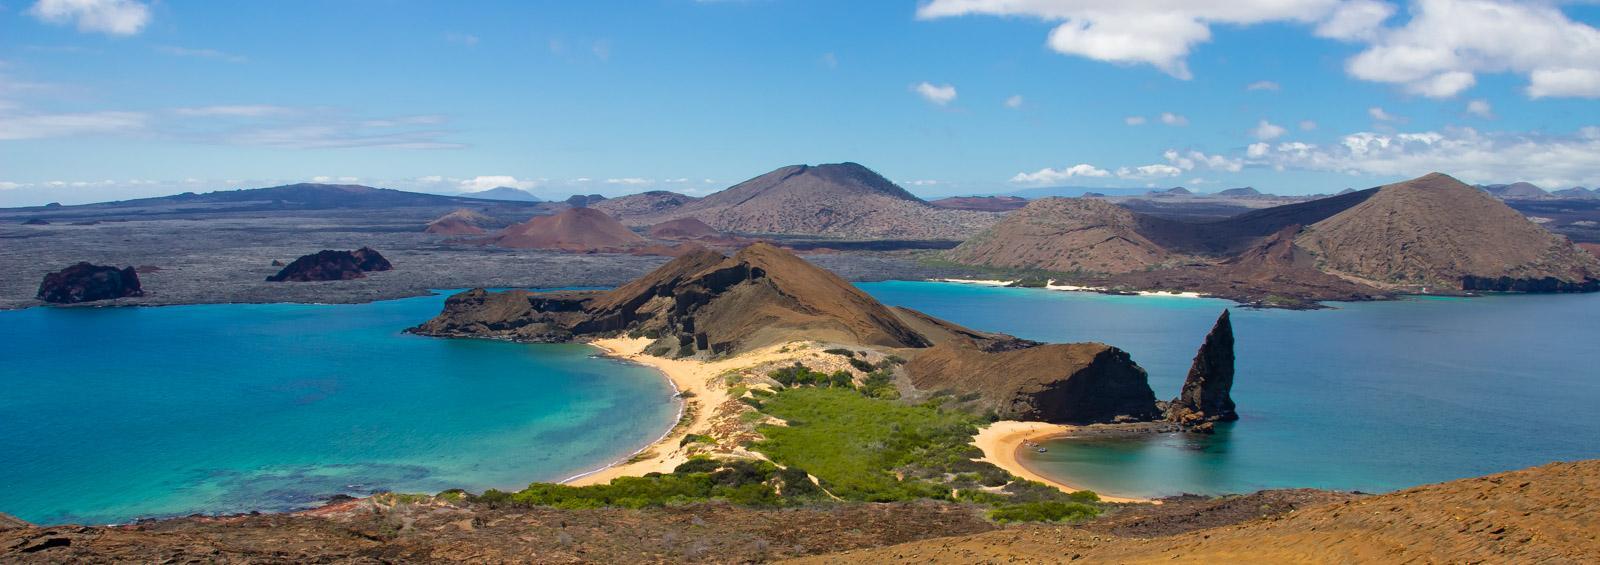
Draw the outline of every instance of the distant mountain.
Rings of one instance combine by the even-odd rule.
[[[648,234],[653,238],[674,240],[716,239],[725,237],[725,235],[696,218],[688,217],[668,221],[651,226],[648,230]]]
[[[930,201],[930,205],[941,208],[993,212],[1004,212],[1019,209],[1027,205],[1028,200],[1024,198],[1015,196],[966,196],[962,197],[951,197]]]
[[[1550,195],[1566,199],[1600,199],[1600,189],[1590,189],[1582,187],[1574,187],[1566,189],[1551,191]]]
[[[554,215],[535,217],[526,222],[509,226],[491,237],[486,241],[503,247],[545,249],[585,252],[613,251],[646,244],[646,240],[603,212],[589,208],[571,208]]]
[[[474,235],[486,233],[485,227],[492,223],[494,219],[477,212],[465,208],[455,210],[428,223],[424,229],[426,233],[445,235]]]
[[[658,215],[672,211],[697,199],[693,197],[673,192],[656,190],[613,198],[606,199],[589,205],[618,218],[627,218]]]
[[[1146,194],[1159,197],[1164,196],[1189,196],[1195,194],[1182,186],[1161,190],[1151,190]]]
[[[1238,197],[1261,196],[1262,193],[1252,187],[1241,187],[1222,190],[1215,194],[1219,196]]]
[[[169,196],[70,206],[41,207],[36,210],[48,210],[51,218],[62,217],[108,215],[143,215],[185,213],[213,213],[300,210],[369,209],[420,207],[455,208],[485,206],[482,199],[411,192],[357,185],[339,185],[302,183],[275,187],[217,191],[201,194],[191,192]],[[514,206],[533,206],[532,202],[507,203]]]
[[[530,193],[524,190],[512,187],[505,186],[501,186],[486,190],[461,194],[466,197],[493,200],[532,202],[541,202],[542,200]]]
[[[651,225],[678,218],[693,217],[722,232],[740,234],[803,235],[847,238],[958,239],[982,229],[996,221],[996,214],[933,207],[867,167],[853,163],[816,165],[798,165],[783,167],[700,199],[686,200],[672,199],[658,211],[636,212],[634,206],[618,206],[611,209],[631,208],[620,217],[630,225]]]
[[[997,194],[1001,196],[1013,196],[1031,199],[1050,197],[1076,197],[1097,194],[1101,196],[1136,196],[1145,194],[1147,189],[1137,188],[1119,188],[1097,187],[1067,186],[1060,186],[1056,187],[1041,187],[1016,190]]]
[[[564,201],[570,206],[575,207],[585,207],[607,200],[607,197],[597,194],[592,194],[588,195],[572,195]]]
[[[1518,182],[1509,184],[1482,185],[1478,187],[1502,200],[1531,200],[1544,199],[1550,197],[1550,193],[1535,185],[1525,182]]]
[[[1295,242],[1315,254],[1324,270],[1386,283],[1442,285],[1459,288],[1464,277],[1526,279],[1550,278],[1571,283],[1600,277],[1600,263],[1562,237],[1553,234],[1487,194],[1444,174],[1435,173],[1415,179],[1382,187],[1371,198],[1321,222],[1309,226]],[[1526,190],[1509,185],[1503,194],[1527,194]]]
[[[997,225],[971,238],[946,253],[947,258],[963,264],[1008,268],[1039,269],[1060,272],[1104,272],[1117,273],[1145,269],[1171,261],[1177,256],[1139,233],[1141,217],[1133,212],[1103,200],[1088,198],[1071,199],[1051,197],[1033,201],[1025,207],[1008,215]]]

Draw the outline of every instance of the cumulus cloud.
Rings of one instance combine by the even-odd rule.
[[[1491,104],[1487,100],[1481,99],[1476,99],[1468,102],[1466,109],[1470,114],[1484,118],[1492,118],[1494,116]]]
[[[911,86],[911,90],[933,104],[943,106],[948,104],[954,100],[957,96],[956,88],[952,85],[947,84],[941,85],[935,85],[929,82],[924,81]]]
[[[1242,159],[1232,158],[1220,155],[1212,155],[1196,150],[1191,150],[1185,153],[1169,149],[1163,153],[1163,157],[1168,163],[1185,171],[1190,171],[1199,168],[1229,172],[1238,172],[1243,169],[1244,163]]]
[[[1109,171],[1095,167],[1089,164],[1079,164],[1061,169],[1051,168],[1044,168],[1032,173],[1018,173],[1010,179],[1011,183],[1046,186],[1061,183],[1075,177],[1102,178],[1112,176]]]
[[[1515,73],[1529,78],[1525,93],[1531,97],[1600,97],[1600,29],[1567,17],[1558,0],[1414,0],[1408,4],[1409,18],[1396,18],[1397,2],[1378,0],[1157,0],[1142,2],[1119,0],[931,0],[918,7],[917,17],[925,19],[978,15],[1032,18],[1055,23],[1045,42],[1056,52],[1112,63],[1150,65],[1174,77],[1188,80],[1192,75],[1185,61],[1197,45],[1210,41],[1213,25],[1242,26],[1273,22],[1304,24],[1317,36],[1359,44],[1363,49],[1345,62],[1346,73],[1358,79],[1400,85],[1406,92],[1434,98],[1453,97],[1473,87],[1481,73]]]
[[[1184,116],[1169,112],[1164,112],[1160,115],[1160,119],[1163,124],[1174,126],[1186,126],[1190,121]]]
[[[1262,80],[1250,84],[1246,86],[1246,90],[1251,91],[1278,91],[1282,88],[1279,84],[1273,81]]]
[[[1271,140],[1283,136],[1287,131],[1285,128],[1271,123],[1266,120],[1260,120],[1257,126],[1251,130],[1251,135],[1261,140]]]
[[[1145,124],[1147,120],[1144,116],[1129,116],[1124,119],[1125,124],[1131,126],[1136,126]]]
[[[1130,2],[1122,0],[933,0],[920,6],[916,12],[919,19],[930,19],[974,15],[1029,17],[1051,22],[1060,22],[1047,36],[1047,45],[1056,52],[1119,64],[1148,64],[1176,78],[1188,80],[1192,76],[1185,60],[1195,46],[1210,40],[1212,24],[1245,25],[1279,21],[1315,23],[1335,18],[1341,0],[1173,0],[1153,2]]]
[[[1487,133],[1468,128],[1396,133],[1359,132],[1343,136],[1337,143],[1324,146],[1300,142],[1287,142],[1268,147],[1251,146],[1248,153],[1252,164],[1282,168],[1389,177],[1414,177],[1434,171],[1444,172],[1470,183],[1505,182],[1511,180],[1526,180],[1543,186],[1568,186],[1593,184],[1600,180],[1600,127],[1582,128],[1576,135],[1558,136],[1521,133]]]
[[[626,177],[622,178],[609,178],[604,181],[608,184],[617,184],[635,186],[649,184],[653,182],[649,179],[637,177]]]
[[[463,192],[476,192],[504,186],[522,189],[531,189],[536,187],[539,183],[533,180],[524,180],[510,175],[485,175],[459,181],[456,186]],[[437,179],[440,177],[423,177],[426,178]]]
[[[1014,95],[1007,98],[1004,102],[1005,106],[1012,109],[1017,109],[1022,107],[1024,103],[1024,98],[1020,95]]]
[[[1403,121],[1400,117],[1391,114],[1381,107],[1369,107],[1368,112],[1369,116],[1375,120],[1382,122],[1388,122]]]
[[[1451,97],[1473,86],[1476,72],[1510,72],[1529,75],[1528,95],[1535,98],[1550,96],[1600,97],[1600,29],[1569,19],[1555,3],[1500,0],[1417,0],[1410,6],[1411,17],[1402,27],[1380,30],[1367,49],[1351,58],[1345,67],[1351,75],[1364,80],[1401,84],[1410,92],[1432,97]]]
[[[148,24],[150,17],[148,6],[135,0],[39,0],[26,12],[42,21],[55,24],[74,24],[79,31],[103,33],[110,35],[126,36],[137,34]]]
[[[1137,167],[1121,167],[1115,172],[1118,177],[1126,179],[1149,179],[1171,177],[1181,175],[1184,170],[1176,166],[1165,164],[1151,164]]]

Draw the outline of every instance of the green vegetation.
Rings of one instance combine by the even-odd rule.
[[[1002,504],[989,511],[988,516],[991,520],[1002,523],[1017,522],[1040,522],[1081,521],[1098,516],[1101,512],[1100,508],[1087,504],[1076,502],[1049,501]]]
[[[884,361],[855,386],[848,371],[821,373],[798,363],[768,373],[784,387],[776,391],[753,389],[741,400],[756,410],[741,413],[740,420],[750,424],[775,416],[787,425],[761,425],[756,428],[765,438],[748,446],[772,461],[715,459],[697,455],[670,473],[618,478],[608,484],[578,487],[538,482],[519,492],[487,491],[478,496],[460,495],[473,502],[492,505],[548,506],[573,509],[607,507],[644,508],[719,500],[744,506],[775,507],[834,500],[879,502],[934,499],[990,506],[989,517],[998,522],[1083,520],[1099,514],[1098,497],[1090,491],[1065,494],[1048,485],[1022,480],[987,462],[973,461],[983,454],[969,442],[983,419],[965,412],[943,408],[948,394],[915,406],[899,401],[889,367],[893,360]],[[705,436],[690,434],[679,445],[712,440]]]
[[[848,357],[854,357],[857,352],[844,348],[832,348],[823,350],[826,353]]]

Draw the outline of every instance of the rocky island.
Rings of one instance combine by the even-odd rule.
[[[300,282],[348,280],[364,278],[367,272],[387,271],[393,268],[389,261],[378,252],[370,248],[363,247],[354,251],[344,251],[324,250],[314,254],[303,256],[290,263],[274,275],[267,277],[267,282]]]
[[[115,267],[95,265],[87,262],[81,262],[64,269],[47,274],[39,286],[37,299],[50,303],[65,304],[142,296],[143,292],[136,269],[132,266],[120,269]]]

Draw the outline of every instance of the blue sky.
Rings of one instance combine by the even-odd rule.
[[[0,206],[65,203],[320,180],[449,193],[513,184],[545,197],[662,189],[701,195],[787,164],[858,161],[925,196],[1000,192],[1038,186],[1188,187],[1205,192],[1246,185],[1289,195],[1362,188],[1440,170],[1473,182],[1528,180],[1553,188],[1600,183],[1600,5],[1499,0],[1148,0],[718,1],[544,2],[0,0]]]

